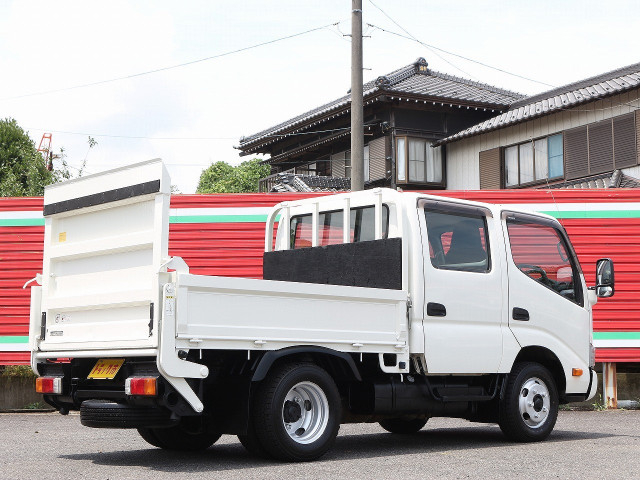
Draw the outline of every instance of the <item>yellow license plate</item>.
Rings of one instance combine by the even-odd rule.
[[[124,359],[99,359],[89,374],[87,378],[90,379],[113,379],[116,375],[124,362]]]

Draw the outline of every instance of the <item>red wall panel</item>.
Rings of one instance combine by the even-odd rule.
[[[601,300],[594,309],[594,326],[596,331],[640,331],[640,250],[640,218],[598,218],[594,219],[565,219],[561,221],[565,226],[582,264],[588,283],[593,285],[596,259],[606,256],[614,259],[616,271],[616,295],[611,299]],[[262,260],[264,223],[239,222],[235,223],[172,223],[170,227],[169,254],[183,257],[194,274],[260,278],[262,274]],[[0,226],[0,336],[27,335],[29,316],[29,290],[22,290],[23,284],[41,271],[43,232],[43,226]],[[640,202],[640,190],[568,190],[564,191],[516,190],[512,191],[446,191],[430,192],[438,195],[497,203],[623,203]],[[270,207],[279,202],[318,196],[313,194],[243,194],[239,195],[178,195],[171,198],[171,208],[209,208]],[[42,198],[0,198],[0,211],[42,211]],[[640,349],[608,349],[598,349],[598,361],[640,361]],[[28,363],[28,354],[21,352],[0,352],[0,364]]]

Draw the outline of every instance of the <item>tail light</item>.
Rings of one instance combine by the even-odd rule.
[[[36,392],[44,394],[62,394],[62,377],[37,377],[36,380]]]
[[[130,377],[125,380],[125,394],[132,396],[157,396],[157,377]]]

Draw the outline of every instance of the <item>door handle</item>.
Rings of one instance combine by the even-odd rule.
[[[443,305],[439,303],[429,302],[427,305],[427,315],[430,316],[437,316],[442,317],[446,316],[446,307]]]
[[[514,307],[512,312],[512,316],[513,320],[524,321],[529,321],[530,318],[529,313],[526,309],[521,308],[517,307]]]

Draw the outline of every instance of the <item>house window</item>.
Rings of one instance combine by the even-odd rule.
[[[350,150],[349,150],[345,152],[345,178],[351,178],[351,165]]]
[[[370,179],[370,160],[369,145],[365,145],[364,148],[364,181],[369,181]]]
[[[432,147],[432,142],[428,140],[408,137],[400,137],[396,139],[396,153],[397,181],[400,183],[433,183],[442,184],[443,176],[442,147]]]
[[[351,162],[351,151],[348,150],[331,155],[330,160],[332,165],[336,165],[332,169],[332,175],[338,177],[351,178],[352,167]],[[364,145],[364,180],[367,181],[370,179],[369,173],[370,167],[370,162],[369,145]]]
[[[563,141],[562,134],[546,137],[507,147],[504,151],[505,187],[512,187],[543,182],[547,180],[562,177],[564,169],[563,160]]]

